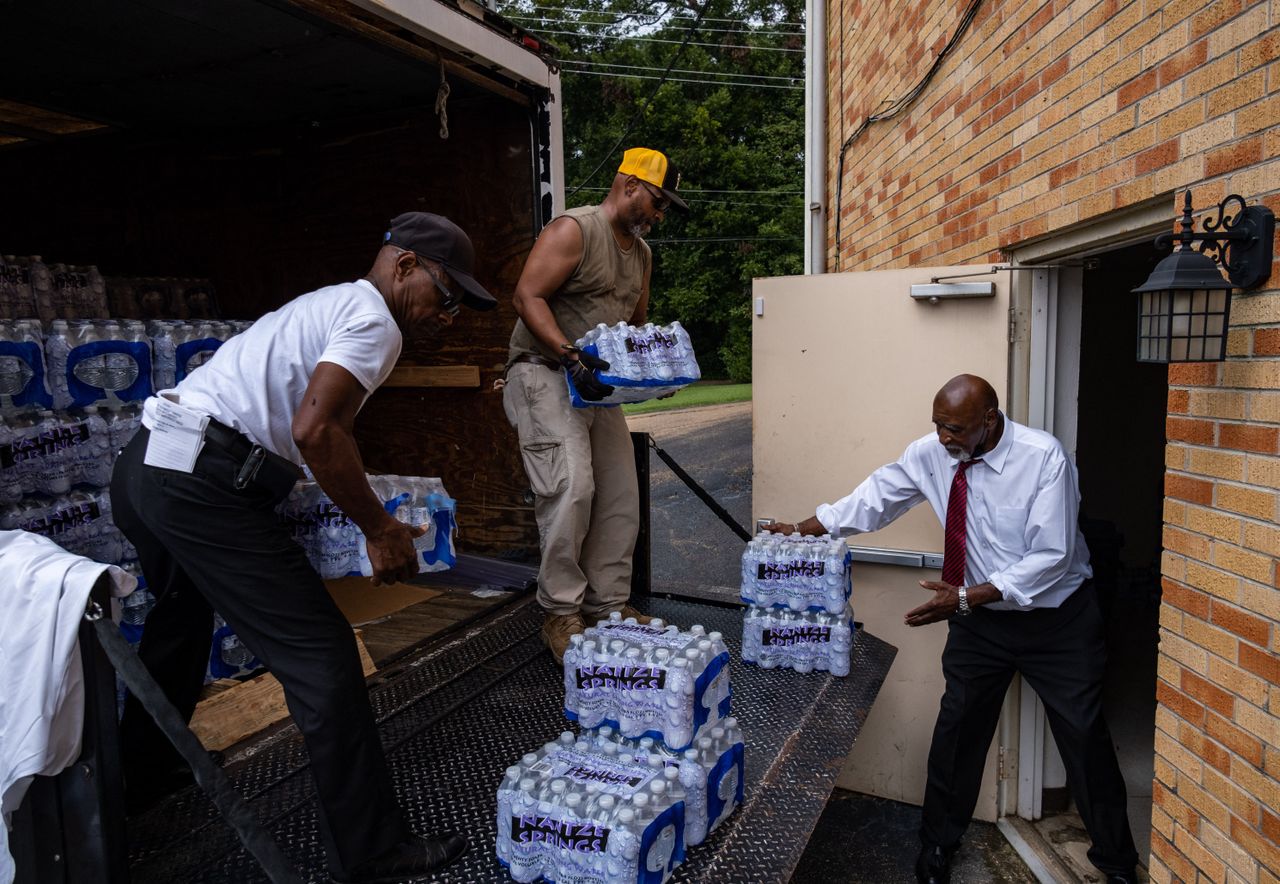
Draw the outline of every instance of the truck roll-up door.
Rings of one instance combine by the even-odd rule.
[[[896,460],[911,441],[931,431],[932,397],[947,380],[960,373],[980,374],[994,386],[1004,406],[1009,375],[1009,274],[990,274],[990,265],[924,268],[758,279],[753,291],[753,517],[794,521],[813,514],[816,505],[843,497],[877,467]],[[856,555],[853,600],[855,614],[869,632],[897,646],[900,651],[838,785],[915,804],[922,800],[928,747],[942,689],[940,661],[946,625],[910,629],[902,623],[904,613],[929,598],[917,581],[937,578],[943,546],[943,530],[929,505],[920,505],[882,532],[849,538]],[[976,816],[994,820],[996,809],[996,765],[990,760]],[[935,282],[948,285],[936,302],[912,295],[912,286]],[[947,297],[953,293],[973,295],[977,288],[991,293],[969,297]]]

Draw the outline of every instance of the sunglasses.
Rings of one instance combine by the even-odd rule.
[[[452,317],[459,314],[462,298],[449,289],[438,274],[426,263],[426,259],[414,252],[417,263],[431,278],[435,286],[442,296],[441,311]],[[399,253],[403,254],[409,250],[404,250]]]
[[[655,191],[650,184],[642,179],[637,178],[637,181],[643,185],[651,197],[656,210],[664,213],[669,210],[672,204],[671,199],[662,194],[660,191]]]

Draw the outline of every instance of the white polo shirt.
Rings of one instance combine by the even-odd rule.
[[[182,407],[209,416],[247,436],[250,440],[301,466],[303,460],[292,438],[292,422],[318,362],[331,362],[349,371],[365,390],[365,398],[386,380],[401,354],[402,336],[382,296],[369,280],[326,287],[301,296],[256,321],[250,328],[223,344],[208,361],[182,381],[174,390]],[[143,424],[152,427],[155,405],[154,396],[144,404]]]

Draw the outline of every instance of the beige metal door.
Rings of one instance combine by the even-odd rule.
[[[932,432],[931,407],[934,394],[949,378],[964,372],[986,377],[1004,400],[1009,370],[1009,274],[983,274],[991,265],[929,268],[760,279],[755,281],[753,333],[753,516],[791,521],[813,514],[816,505],[843,497],[874,469],[897,459],[910,441]],[[922,800],[928,746],[942,688],[939,658],[946,631],[942,624],[912,630],[902,623],[903,614],[928,598],[916,581],[937,578],[942,548],[942,529],[929,506],[921,505],[883,531],[849,539],[856,555],[853,602],[856,616],[871,633],[899,647],[899,654],[846,766],[841,786],[917,804]],[[991,296],[928,301],[911,297],[912,284],[926,285],[941,277],[945,283],[992,283]],[[991,762],[978,810],[979,818],[996,818],[995,765]]]

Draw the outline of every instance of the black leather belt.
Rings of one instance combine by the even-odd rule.
[[[287,494],[302,474],[298,467],[290,461],[250,441],[246,436],[211,418],[203,433],[206,441],[242,463],[234,480],[234,488],[241,490],[249,484],[254,483],[281,497]]]
[[[541,355],[527,354],[521,354],[512,359],[510,364],[527,363],[539,365],[555,371],[560,371],[563,365],[558,361]]]

